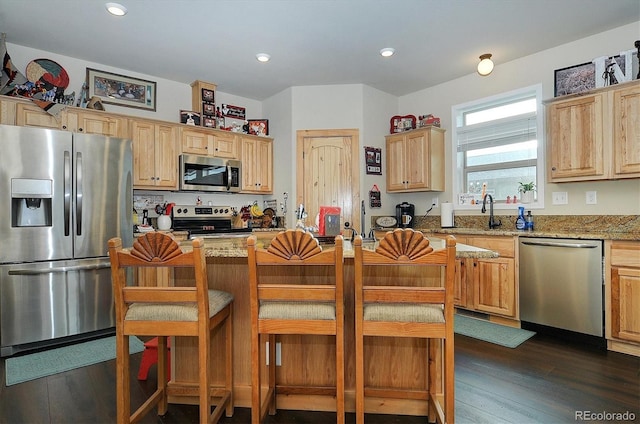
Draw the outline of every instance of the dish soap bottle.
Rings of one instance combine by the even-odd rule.
[[[527,214],[525,220],[525,230],[529,232],[535,231],[534,230],[534,224],[533,217],[530,210],[526,212],[528,213]]]
[[[524,214],[524,207],[519,205],[518,210],[518,216],[516,220],[516,229],[522,231],[524,231],[526,226],[526,222]]]

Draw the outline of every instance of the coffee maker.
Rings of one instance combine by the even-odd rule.
[[[414,205],[406,202],[396,205],[396,214],[397,224],[399,228],[413,228],[414,223],[415,207]]]

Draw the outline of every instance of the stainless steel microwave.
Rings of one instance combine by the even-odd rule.
[[[195,155],[182,154],[179,158],[180,173],[179,176],[180,180],[179,185],[180,190],[189,191],[222,192],[240,192],[241,187],[242,169],[241,162],[237,160],[226,159]]]

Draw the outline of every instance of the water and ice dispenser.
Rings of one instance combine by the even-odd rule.
[[[37,179],[15,178],[11,180],[11,227],[31,227],[52,226],[52,211],[53,181],[46,179]]]

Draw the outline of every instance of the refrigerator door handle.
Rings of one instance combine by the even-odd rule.
[[[96,270],[110,268],[110,261],[105,261],[103,262],[86,265],[81,265],[63,266],[50,268],[32,269],[27,268],[21,269],[13,269],[8,271],[8,275],[38,275],[58,273],[62,273],[74,271]]]
[[[63,189],[64,199],[64,236],[70,236],[71,204],[71,172],[70,155],[69,151],[64,151],[64,170],[63,168],[64,175]]]
[[[83,170],[82,153],[78,152],[76,156],[76,235],[78,236],[82,235],[82,229],[83,191]]]

